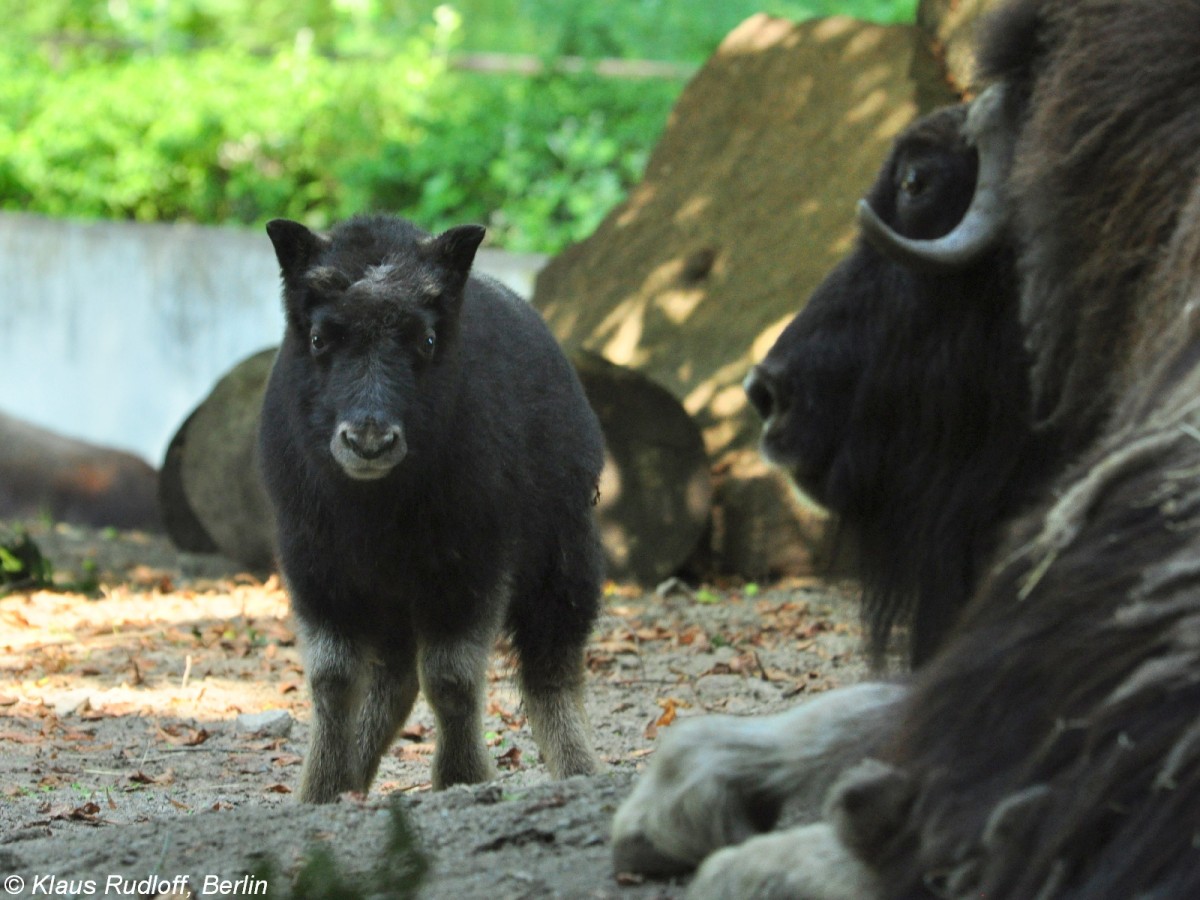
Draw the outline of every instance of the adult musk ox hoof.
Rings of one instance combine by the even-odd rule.
[[[636,873],[656,878],[664,878],[685,874],[695,868],[695,863],[672,857],[663,853],[641,831],[632,831],[614,839],[612,854],[614,873]]]
[[[882,888],[876,876],[840,842],[834,829],[825,822],[752,838],[739,846],[724,849],[710,856],[700,868],[686,895],[690,900],[873,900],[883,896]]]

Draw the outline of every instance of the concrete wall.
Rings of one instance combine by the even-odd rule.
[[[260,229],[55,220],[20,214],[0,214],[0,410],[62,433],[138,453],[157,466],[167,442],[185,416],[230,366],[256,350],[278,343],[282,328],[277,266],[269,240]],[[544,257],[483,249],[475,264],[527,298]]]

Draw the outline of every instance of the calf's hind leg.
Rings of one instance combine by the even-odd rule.
[[[564,778],[574,775],[595,773],[599,768],[584,704],[584,648],[582,644],[557,647],[552,654],[520,654],[519,686],[534,739],[549,770],[555,778]]]
[[[551,774],[557,778],[598,772],[599,766],[584,705],[585,673],[585,646],[599,611],[602,563],[590,510],[580,520],[580,529],[574,541],[568,541],[569,534],[564,533],[560,552],[553,554],[557,564],[541,584],[519,586],[510,609],[509,624],[518,661],[519,686],[534,739]]]

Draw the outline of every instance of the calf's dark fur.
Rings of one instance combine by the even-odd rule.
[[[598,611],[603,560],[591,507],[603,461],[603,437],[574,372],[533,308],[496,282],[469,273],[484,229],[465,225],[432,237],[398,217],[356,217],[321,235],[291,220],[274,220],[266,226],[281,268],[287,329],[265,395],[260,438],[265,480],[277,519],[279,559],[305,644],[307,678],[314,704],[314,730],[302,777],[301,801],[328,802],[345,790],[367,791],[383,755],[421,690],[435,713],[438,734],[432,779],[435,787],[486,780],[494,772],[481,729],[487,660],[499,633],[511,636],[525,708],[543,758],[556,778],[596,771],[583,704],[583,649]]]

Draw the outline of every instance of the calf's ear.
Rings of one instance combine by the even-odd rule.
[[[476,225],[463,225],[448,229],[430,240],[428,246],[434,258],[451,271],[459,273],[465,277],[469,273],[479,246],[486,232],[484,227]]]
[[[311,265],[323,249],[329,245],[329,239],[313,232],[301,223],[285,219],[273,219],[266,224],[266,230],[272,242],[285,282],[294,283]]]

